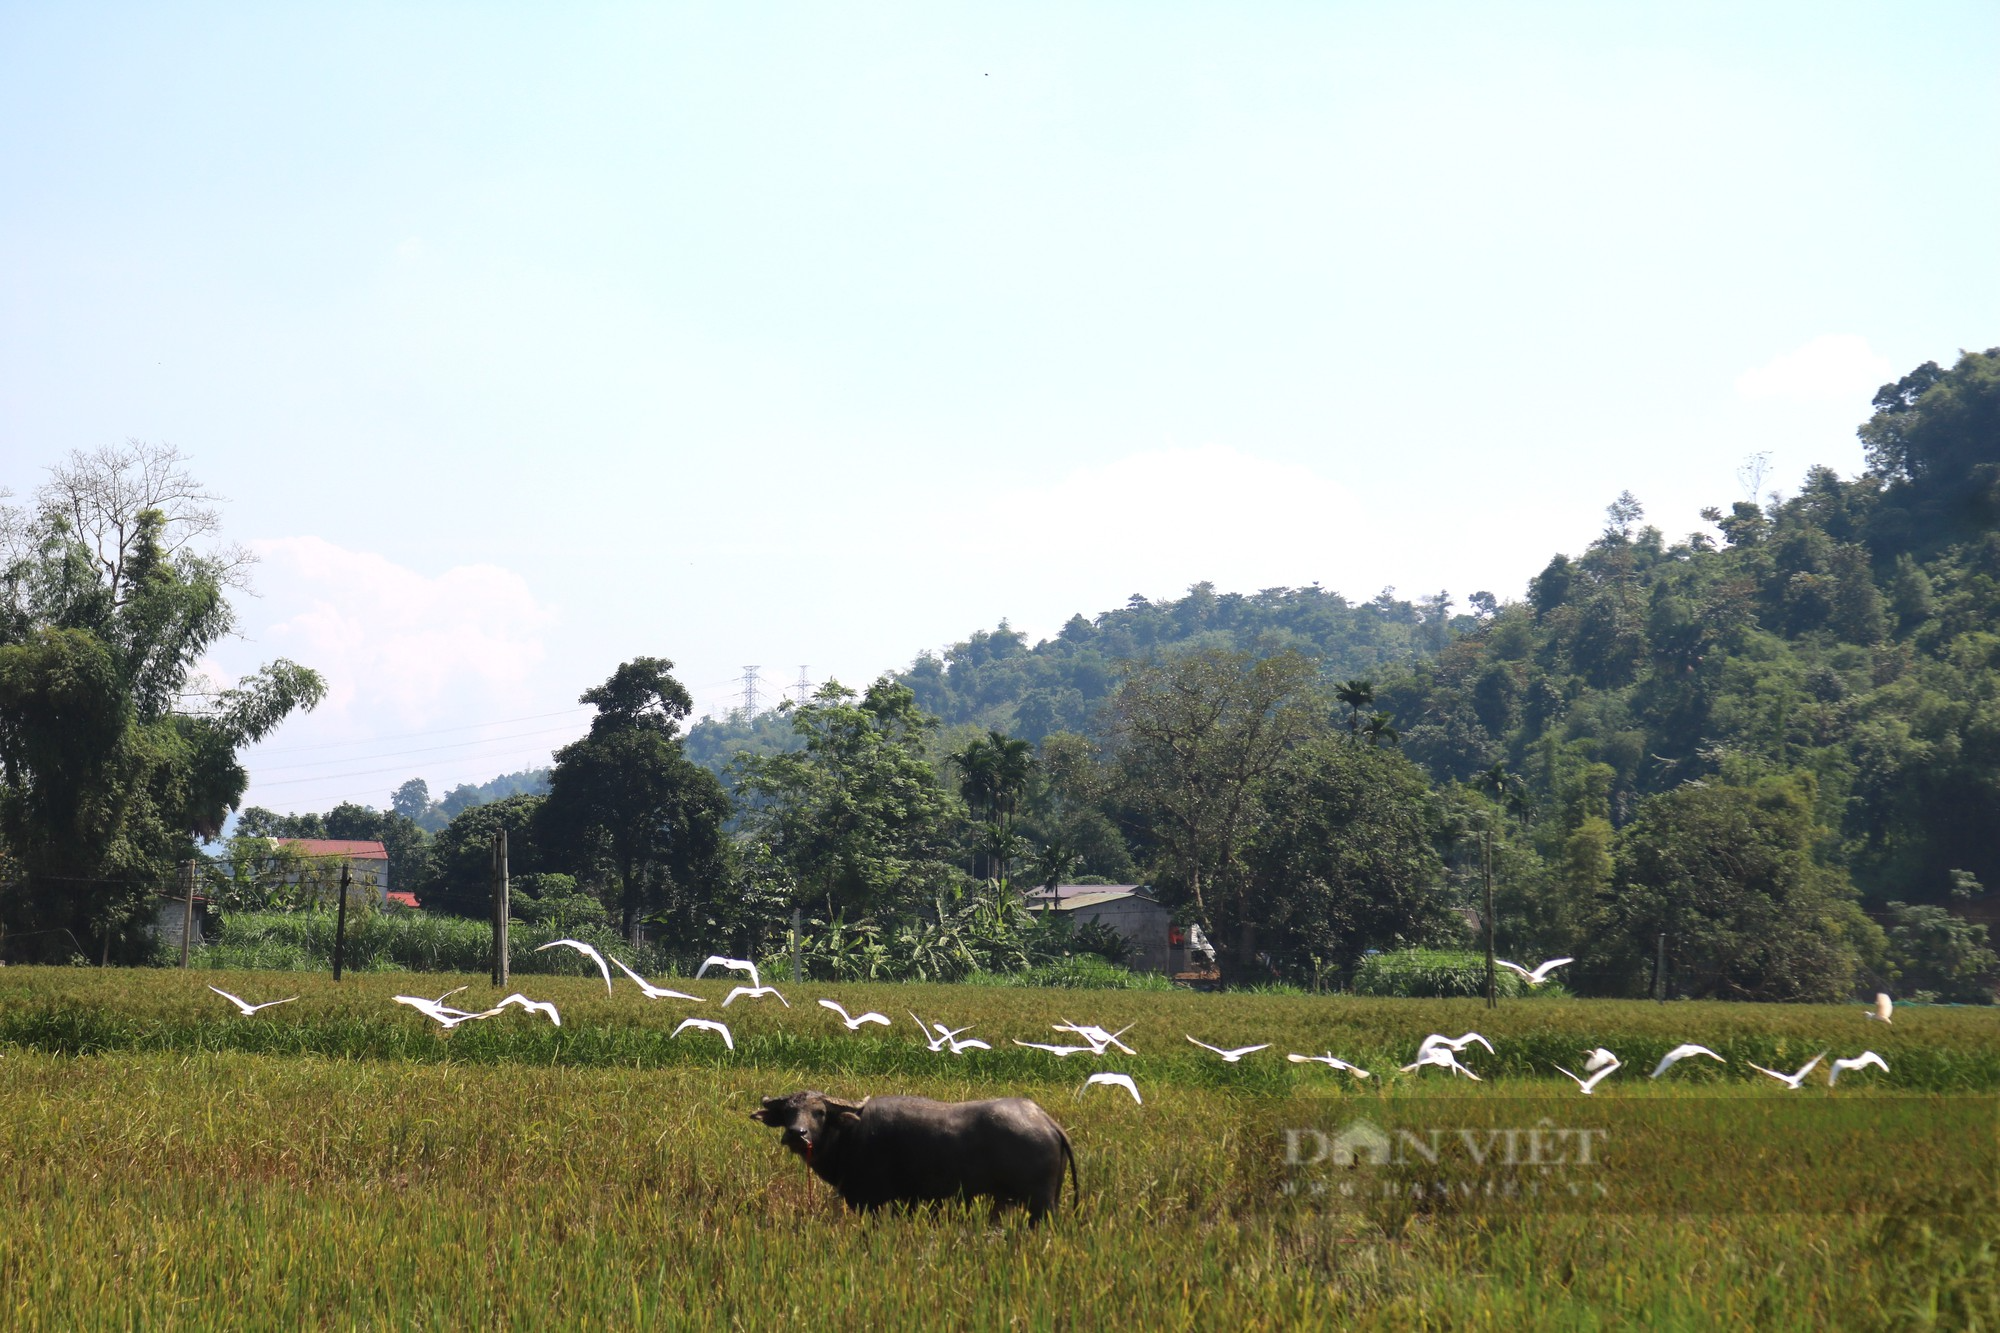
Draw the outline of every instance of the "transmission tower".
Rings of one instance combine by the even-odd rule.
[[[798,704],[803,707],[808,703],[811,687],[811,683],[808,676],[808,667],[805,663],[800,665],[798,679],[795,684],[796,698]]]
[[[754,719],[758,708],[759,666],[755,665],[744,666],[744,675],[740,678],[743,686],[743,713],[746,721]]]

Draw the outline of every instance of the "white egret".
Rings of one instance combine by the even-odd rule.
[[[1835,1086],[1840,1073],[1852,1071],[1872,1066],[1888,1072],[1889,1067],[1884,1059],[1874,1051],[1870,1050],[1857,1057],[1850,1059],[1837,1058],[1832,1061],[1829,1068],[1828,1087]]]
[[[391,997],[393,1001],[416,1009],[448,1030],[464,1022],[491,1016],[496,1010],[479,1013],[468,1012],[445,1006],[441,1002],[418,997],[399,995]]]
[[[858,1031],[863,1024],[875,1023],[885,1026],[890,1026],[891,1022],[887,1017],[872,1011],[852,1017],[842,1005],[832,999],[819,999],[818,1004],[838,1015],[848,1031]]]
[[[1115,1086],[1124,1088],[1130,1093],[1135,1103],[1143,1104],[1143,1100],[1132,1078],[1128,1074],[1111,1072],[1098,1072],[1089,1076],[1076,1095],[1080,1097],[1083,1091],[1094,1085]]]
[[[1870,1019],[1876,1019],[1887,1024],[1892,1024],[1893,1002],[1888,994],[1877,992],[1872,1011],[1864,1011],[1864,1017]]]
[[[1225,1062],[1233,1064],[1241,1061],[1244,1056],[1268,1048],[1270,1044],[1268,1043],[1232,1049],[1219,1048],[1197,1040],[1190,1035],[1186,1038],[1192,1043],[1221,1057]]]
[[[1054,1031],[1066,1031],[1074,1033],[1090,1043],[1095,1051],[1100,1053],[1109,1046],[1115,1046],[1124,1053],[1137,1054],[1118,1039],[1135,1024],[1130,1024],[1114,1033],[1094,1025],[1077,1026],[1065,1020],[1063,1024],[1051,1025]]]
[[[1416,1059],[1412,1064],[1401,1067],[1402,1072],[1414,1072],[1426,1066],[1433,1066],[1449,1070],[1455,1074],[1461,1074],[1475,1081],[1482,1081],[1478,1076],[1458,1062],[1454,1049],[1447,1044],[1427,1046],[1420,1050]]]
[[[532,1000],[518,992],[501,999],[493,1009],[477,1017],[487,1017],[496,1015],[506,1007],[517,1006],[531,1012],[545,1013],[556,1027],[561,1027],[560,1016],[556,1006],[551,1002]]]
[[[1665,1054],[1649,1077],[1655,1079],[1659,1077],[1681,1059],[1698,1055],[1708,1057],[1726,1063],[1725,1058],[1707,1048],[1696,1044],[1689,1043],[1677,1046]]]
[[[785,1008],[790,1008],[789,1003],[775,987],[759,985],[752,987],[737,987],[731,990],[722,1002],[721,1007],[726,1007],[739,997],[757,999],[768,995],[777,997]]]
[[[1323,1063],[1333,1070],[1348,1072],[1358,1078],[1364,1079],[1373,1076],[1368,1071],[1338,1058],[1329,1052],[1318,1056],[1312,1056],[1295,1053],[1288,1053],[1287,1060],[1293,1063]]]
[[[1589,1078],[1583,1078],[1561,1066],[1555,1066],[1558,1070],[1577,1082],[1584,1096],[1592,1094],[1596,1085],[1615,1071],[1622,1067],[1622,1063],[1613,1055],[1608,1062],[1601,1065],[1587,1065],[1587,1069],[1596,1069]],[[1609,1056],[1610,1052],[1600,1052]]]
[[[1485,1037],[1475,1032],[1469,1032],[1455,1039],[1434,1033],[1427,1036],[1420,1045],[1419,1054],[1434,1048],[1447,1048],[1455,1054],[1463,1051],[1467,1045],[1476,1043],[1486,1048],[1489,1053],[1494,1053],[1494,1049]]]
[[[948,1033],[942,1024],[927,1025],[911,1011],[906,1011],[923,1034],[929,1050],[934,1053],[942,1050],[955,1033]],[[943,1036],[938,1036],[932,1030],[934,1026],[937,1033],[947,1033]]]
[[[1825,1056],[1828,1052],[1822,1051],[1798,1070],[1796,1074],[1786,1074],[1757,1065],[1752,1062],[1745,1061],[1752,1068],[1764,1073],[1785,1084],[1792,1090],[1799,1089],[1805,1077]]]
[[[564,937],[536,947],[536,951],[542,951],[559,946],[568,947],[576,950],[595,962],[601,972],[607,988],[607,995],[612,994],[612,980],[610,970],[603,955],[588,943]]]
[[[1549,975],[1552,971],[1575,961],[1572,957],[1563,957],[1544,961],[1532,970],[1507,960],[1495,959],[1495,965],[1506,968],[1521,975],[1531,987],[1539,986],[1548,980]]]
[[[1062,1058],[1075,1054],[1086,1052],[1099,1053],[1089,1046],[1065,1046],[1025,1042],[1014,1038],[1014,1045],[1043,1051]]]
[[[676,1037],[689,1028],[715,1032],[721,1036],[727,1048],[733,1052],[733,1037],[728,1027],[722,1022],[691,1017],[683,1020],[669,1037]]]
[[[754,987],[762,984],[756,965],[752,961],[728,958],[717,955],[711,955],[701,964],[696,973],[696,979],[700,979],[711,966],[748,974]]]
[[[282,1000],[262,1003],[253,1005],[230,993],[209,984],[208,988],[229,1001],[238,1008],[243,1016],[253,1015],[259,1010],[295,1001],[299,997],[295,996]]]
[[[961,1055],[968,1050],[992,1050],[991,1046],[982,1040],[976,1039],[957,1040],[954,1035],[946,1039],[949,1050],[955,1056]]]
[[[637,984],[647,999],[677,999],[698,1002],[706,1002],[701,997],[653,985],[614,956],[609,960],[621,969],[631,980]]]
[[[1619,1063],[1618,1057],[1607,1049],[1601,1047],[1585,1051],[1587,1058],[1585,1073],[1593,1073],[1607,1065]]]

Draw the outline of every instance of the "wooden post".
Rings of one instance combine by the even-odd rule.
[[[184,891],[184,913],[179,965],[183,970],[189,966],[191,933],[193,926],[194,903],[196,876],[196,866],[193,860],[182,863],[182,875]]]
[[[339,886],[339,899],[336,916],[336,929],[333,954],[333,979],[337,982],[341,979],[344,965],[345,924],[347,917],[349,891],[351,883],[351,870],[350,863],[343,861]]]
[[[1484,909],[1486,932],[1486,995],[1489,1009],[1497,1008],[1497,986],[1495,952],[1495,930],[1489,815],[1482,833],[1482,865],[1484,885]]]
[[[1663,932],[1658,935],[1654,987],[1656,1002],[1663,1004],[1666,996],[1666,951],[1665,946],[1666,934]]]
[[[492,854],[493,878],[493,949],[492,982],[497,987],[506,987],[509,979],[509,950],[508,927],[510,913],[507,832],[503,828],[495,833]]]
[[[800,943],[802,924],[802,910],[795,907],[792,914],[790,947],[792,970],[792,982],[797,985],[802,983],[802,973]]]

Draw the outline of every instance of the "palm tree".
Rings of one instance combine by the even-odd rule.
[[[1400,739],[1399,733],[1393,726],[1389,714],[1378,712],[1372,715],[1362,730],[1362,734],[1371,745],[1393,745],[1398,743]]]
[[[1354,678],[1341,683],[1335,691],[1336,699],[1348,709],[1347,721],[1351,737],[1357,736],[1362,723],[1363,712],[1372,706],[1374,699],[1373,682],[1362,678]]]

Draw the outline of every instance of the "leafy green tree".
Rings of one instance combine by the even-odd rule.
[[[2000,977],[2000,957],[1988,945],[1988,927],[1967,921],[1940,906],[1894,902],[1889,905],[1889,960],[1899,986],[1906,995],[1922,990],[1945,1002],[1991,1003]]]
[[[949,862],[953,830],[965,813],[963,803],[942,785],[924,750],[936,720],[917,709],[913,691],[884,677],[859,696],[830,681],[806,705],[789,711],[801,748],[787,753],[746,756],[738,761],[745,827],[754,845],[784,870],[801,901],[825,904],[825,921],[901,913],[934,898],[955,882]]]
[[[1260,784],[1292,748],[1324,725],[1324,709],[1316,695],[1317,669],[1311,661],[1291,650],[1261,659],[1234,652],[1197,649],[1133,671],[1114,697],[1115,751],[1130,800],[1168,856],[1173,884],[1203,920],[1214,922],[1226,915],[1244,928],[1235,952],[1238,964],[1247,965],[1254,950],[1254,917],[1240,902],[1247,883],[1239,872],[1243,849],[1258,820]]]
[[[1880,953],[1880,933],[1861,913],[1843,870],[1821,863],[1815,852],[1827,833],[1815,818],[1817,784],[1809,773],[1763,779],[1751,786],[1689,785],[1647,799],[1616,841],[1614,889],[1580,969],[1614,992],[1641,994],[1648,988],[1657,935],[1665,934],[1667,958],[1676,991],[1697,997],[1831,1002],[1849,996],[1866,959]]]
[[[1428,944],[1449,934],[1442,865],[1435,849],[1430,784],[1421,770],[1397,752],[1323,740],[1293,750],[1262,782],[1262,818],[1247,856],[1249,891],[1232,909],[1246,915],[1264,946],[1290,976],[1312,978],[1316,962],[1346,972],[1370,949],[1388,950]]]
[[[708,904],[723,895],[731,878],[722,829],[729,815],[727,799],[714,775],[685,759],[678,726],[691,710],[691,701],[664,658],[640,657],[621,665],[605,683],[584,692],[579,700],[598,709],[588,734],[558,751],[542,816],[547,844],[575,868],[601,856],[614,873],[622,933],[634,940],[642,913],[652,912],[677,943],[690,943],[706,919]]]
[[[21,876],[0,906],[0,922],[21,938],[95,940],[100,956],[137,956],[144,946],[140,924],[149,894],[174,885],[177,863],[195,857],[197,839],[215,839],[248,784],[236,750],[267,735],[293,710],[314,706],[324,691],[317,674],[282,659],[220,691],[202,689],[195,669],[204,652],[234,625],[227,589],[241,584],[245,557],[233,548],[197,548],[220,523],[212,501],[169,447],[137,445],[73,456],[52,470],[31,514],[9,511],[6,526],[18,536],[0,574],[0,837]]]
[[[510,878],[548,872],[549,866],[540,841],[539,816],[545,797],[518,796],[465,809],[437,834],[431,846],[430,873],[417,892],[425,910],[483,919],[492,913],[492,848],[495,835],[503,829],[508,833],[508,866]]]

